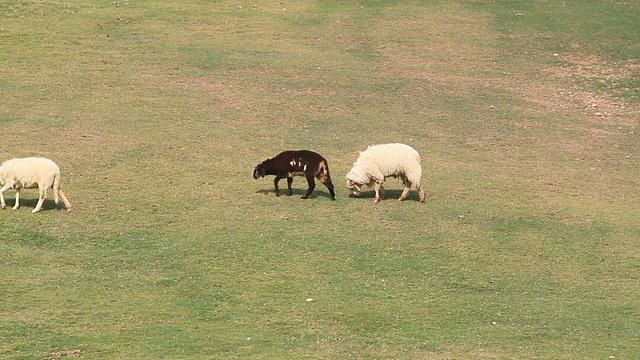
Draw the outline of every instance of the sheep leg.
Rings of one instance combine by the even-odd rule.
[[[422,204],[425,201],[426,197],[421,187],[418,189],[419,195],[419,199]]]
[[[322,171],[317,177],[327,188],[329,191],[331,195],[331,199],[335,201],[335,197],[334,186],[328,173],[327,171],[326,176]]]
[[[4,200],[3,192],[12,187],[10,183],[6,183],[1,189],[0,187],[0,204],[3,209],[6,207],[5,198]]]
[[[315,189],[315,183],[313,175],[309,176],[306,176],[306,177],[308,184],[308,188],[305,194],[300,198],[305,199],[307,199]]]
[[[410,190],[410,187],[405,186],[403,190],[403,191],[398,199],[398,201],[400,201],[404,200],[407,196]]]
[[[38,202],[36,206],[32,211],[32,213],[36,213],[40,211],[46,197],[46,188],[42,189],[41,187],[40,196]]]
[[[334,186],[331,181],[330,178],[328,178],[324,180],[326,181],[322,181],[329,191],[331,195],[331,199],[333,200],[337,199],[336,198],[334,190]]]
[[[287,177],[287,179],[288,191],[287,196],[291,196],[293,192],[292,189],[292,187],[293,177]]]
[[[276,176],[274,180],[274,185],[276,196],[279,196],[278,182],[284,177]]]
[[[376,181],[375,184],[375,194],[374,203],[378,203],[384,196],[384,192],[383,183],[381,182]],[[381,195],[382,193],[382,197]]]
[[[402,201],[403,200],[407,197],[411,187],[411,183],[405,178],[403,178],[403,182],[404,188],[402,193],[398,199],[398,201]]]
[[[62,199],[68,212],[71,212],[72,210],[72,206],[62,190],[58,190],[59,195]]]
[[[20,189],[16,189],[15,199],[15,203],[12,209],[12,210],[16,210],[20,207],[19,202],[21,189],[19,188]]]

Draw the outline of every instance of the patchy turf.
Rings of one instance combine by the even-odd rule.
[[[583,3],[451,1],[393,2],[187,2],[115,1],[6,1],[0,4],[0,118],[4,131],[3,158],[37,155],[54,158],[62,170],[63,188],[76,210],[69,215],[49,200],[38,216],[28,212],[36,203],[36,191],[24,191],[22,209],[0,211],[0,294],[0,356],[6,358],[295,358],[637,358],[638,258],[639,219],[638,62],[637,2],[592,2]],[[399,204],[400,181],[389,179],[388,199],[374,206],[372,192],[350,199],[342,179],[362,149],[381,142],[406,142],[422,153],[427,203],[420,204],[415,193]],[[284,149],[316,150],[329,160],[338,198],[334,203],[320,184],[310,200],[299,200],[307,185],[302,178],[294,179],[294,197],[273,196],[271,179],[251,179],[253,166]]]

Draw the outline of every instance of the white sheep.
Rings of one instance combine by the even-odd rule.
[[[386,178],[391,177],[395,178],[399,177],[403,180],[404,189],[398,200],[401,201],[406,198],[411,188],[414,187],[418,190],[420,203],[425,201],[425,195],[421,188],[420,182],[422,173],[421,160],[419,153],[413,148],[405,144],[395,143],[370,146],[363,152],[361,152],[357,160],[346,176],[347,186],[354,196],[359,196],[364,185],[375,186],[375,197],[374,202],[379,202],[381,198],[380,193],[382,190],[384,197],[384,191],[383,186]]]
[[[64,193],[60,188],[60,171],[56,163],[49,159],[37,157],[31,157],[27,158],[16,158],[3,162],[0,166],[0,185],[4,185],[0,190],[0,203],[3,208],[7,207],[2,193],[11,187],[16,190],[14,210],[19,208],[20,191],[24,188],[30,189],[35,188],[39,188],[39,200],[32,213],[40,211],[46,197],[46,193],[49,188],[53,189],[56,205],[59,201],[59,197],[61,197],[68,212],[72,212],[72,207]]]

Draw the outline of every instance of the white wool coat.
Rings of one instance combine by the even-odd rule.
[[[393,143],[389,144],[385,144],[369,146],[365,151],[361,152],[358,158],[349,172],[346,176],[347,180],[364,185],[371,185],[377,182],[382,184],[387,177],[404,177],[410,182],[412,187],[420,189],[420,184],[422,172],[420,155],[415,149],[408,145],[399,143]]]
[[[5,161],[0,166],[0,185],[11,184],[11,188],[35,188],[40,187],[41,191],[55,186],[59,188],[60,172],[59,168],[52,160],[39,157],[31,157],[29,158],[17,158]]]

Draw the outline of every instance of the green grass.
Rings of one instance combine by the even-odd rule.
[[[527,59],[536,58],[532,65],[535,69],[550,62],[557,62],[574,73],[574,80],[580,82],[582,86],[593,91],[607,91],[621,97],[628,98],[636,102],[640,100],[638,60],[640,56],[640,33],[635,19],[639,13],[637,4],[623,1],[604,1],[554,2],[542,4],[537,1],[471,2],[475,7],[485,10],[489,8],[494,15],[497,26],[506,38],[498,43],[507,50],[515,62],[528,63]]]
[[[68,215],[49,200],[40,214],[32,215],[36,191],[24,191],[22,209],[0,211],[0,358],[13,359],[57,359],[77,350],[86,358],[331,358],[402,359],[561,358],[638,358],[638,284],[640,224],[638,186],[638,4],[633,2],[449,1],[272,2],[32,1],[9,1],[0,4],[0,119],[5,136],[0,158],[40,155],[54,159],[61,166],[63,186],[76,211]],[[422,154],[427,203],[420,204],[415,193],[399,204],[400,181],[389,179],[388,199],[374,206],[372,191],[350,199],[343,178],[365,146],[385,142],[408,142]],[[316,150],[328,158],[338,197],[334,203],[321,183],[310,200],[299,200],[305,189],[304,179],[294,179],[294,197],[274,197],[271,179],[252,180],[253,166],[283,150],[303,148]],[[14,193],[5,193],[11,207]]]

